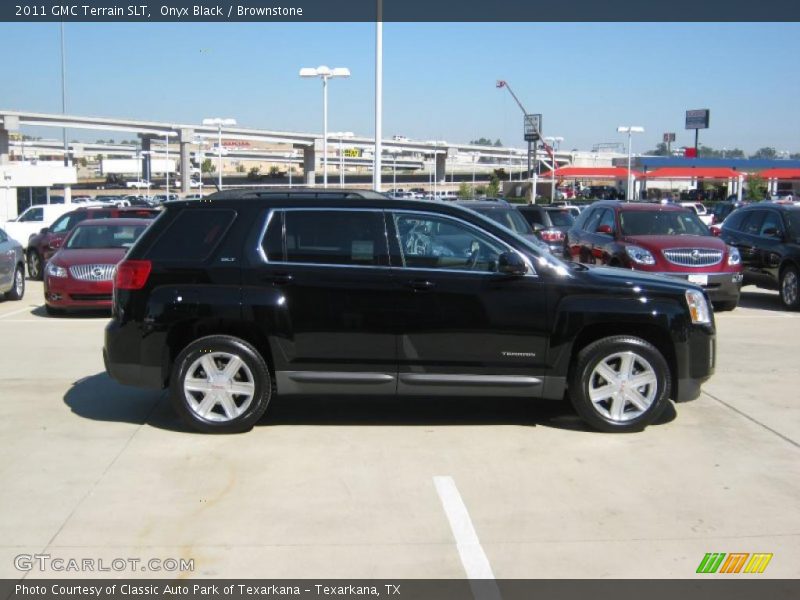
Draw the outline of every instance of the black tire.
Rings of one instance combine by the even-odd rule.
[[[18,265],[15,270],[11,290],[5,294],[5,299],[16,301],[23,299],[25,291],[25,273],[23,265]]]
[[[780,277],[779,292],[781,302],[784,308],[790,310],[800,310],[800,289],[798,289],[800,285],[800,275],[797,268],[793,265],[788,265],[782,269]]]
[[[67,313],[66,312],[65,309],[54,307],[48,304],[45,304],[45,309],[46,313],[50,316],[61,316]]]
[[[252,345],[238,338],[224,335],[214,335],[201,338],[188,345],[178,356],[174,362],[170,384],[170,397],[176,411],[184,422],[193,429],[207,433],[238,433],[249,431],[265,413],[272,395],[272,382],[269,369],[264,359]],[[211,355],[216,364],[220,354],[238,357],[247,369],[236,374],[246,373],[247,377],[240,382],[251,383],[248,378],[252,378],[254,392],[248,406],[239,415],[232,418],[227,418],[226,411],[220,404],[215,402],[209,418],[202,418],[189,402],[198,403],[207,396],[202,392],[193,393],[184,390],[184,383],[190,371],[204,368],[194,364],[206,355]],[[235,403],[240,402],[243,407],[242,397],[234,398]]]
[[[714,309],[716,312],[720,312],[731,311],[737,308],[738,304],[738,297],[736,300],[726,301],[722,301],[713,303]]]
[[[598,340],[584,347],[578,354],[577,359],[568,381],[569,395],[574,408],[585,422],[595,429],[605,432],[624,432],[639,431],[657,419],[668,405],[671,385],[671,375],[668,363],[658,349],[643,339],[631,336],[614,336]],[[633,403],[622,397],[623,415],[617,419],[611,417],[612,407],[593,403],[589,395],[590,385],[603,380],[602,376],[593,372],[598,365],[616,354],[632,352],[634,366],[648,365],[654,377],[654,383],[641,386],[635,392],[645,389],[647,395],[653,395],[651,403],[638,416],[630,416],[635,410],[626,412],[627,408],[635,409]]]
[[[39,253],[35,250],[29,250],[26,257],[28,276],[32,280],[42,280],[44,269],[44,263]]]

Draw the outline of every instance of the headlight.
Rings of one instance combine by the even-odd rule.
[[[652,254],[647,250],[641,247],[631,245],[625,247],[626,253],[633,262],[638,264],[653,265],[655,264],[655,260]]]
[[[59,278],[67,278],[67,272],[66,268],[56,265],[52,263],[48,263],[47,268],[47,274],[52,277]]]
[[[741,257],[739,252],[737,248],[733,247],[729,247],[728,258],[728,265],[737,265],[741,263]]]
[[[694,290],[686,290],[685,295],[691,318],[693,323],[703,324],[707,324],[711,322],[711,317],[708,304],[702,291]]]

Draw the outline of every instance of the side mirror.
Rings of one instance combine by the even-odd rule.
[[[498,258],[498,272],[505,275],[514,276],[523,276],[527,271],[527,265],[520,255],[513,252],[503,252]]]
[[[49,232],[49,228],[48,227],[44,227],[40,229],[40,234],[45,234]]]
[[[596,232],[599,233],[609,235],[613,235],[612,228],[608,225],[601,225],[597,227]]]

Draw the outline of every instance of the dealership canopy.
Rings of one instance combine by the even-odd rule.
[[[555,174],[556,178],[581,179],[600,179],[604,180],[613,179],[625,179],[628,175],[628,169],[621,167],[579,167],[567,166],[556,169]],[[548,178],[553,174],[551,170],[541,176]],[[633,176],[637,178],[640,174],[633,170]]]
[[[652,179],[718,179],[722,180],[735,179],[745,173],[734,169],[722,167],[664,167],[649,171],[641,174],[641,177]]]
[[[764,170],[758,173],[760,176],[766,179],[797,180],[800,180],[800,168],[773,168]]]

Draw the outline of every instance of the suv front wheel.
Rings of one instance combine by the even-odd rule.
[[[272,383],[268,367],[261,355],[252,345],[238,338],[222,335],[215,335],[198,339],[187,346],[179,355],[174,363],[171,381],[170,394],[174,407],[185,423],[197,430],[209,433],[237,433],[250,430],[266,411],[272,392]]]
[[[656,420],[668,403],[671,379],[668,364],[659,350],[643,339],[629,336],[615,336],[601,339],[589,344],[579,352],[576,365],[569,382],[569,395],[576,410],[586,423],[601,431],[610,432],[638,431]]]

